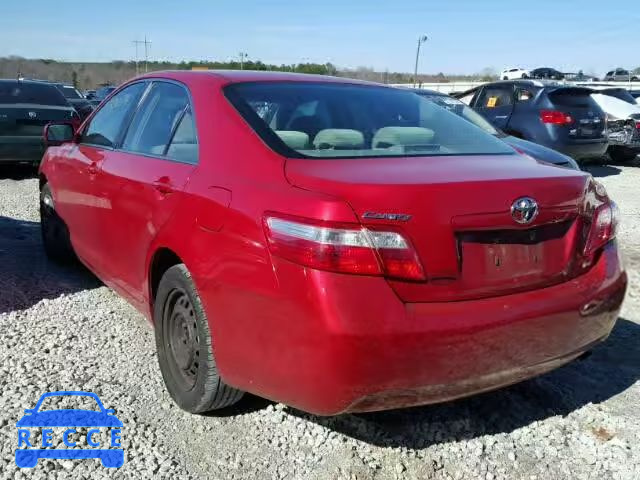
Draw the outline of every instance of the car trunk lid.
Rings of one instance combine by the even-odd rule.
[[[339,197],[350,204],[361,223],[378,229],[384,225],[400,228],[415,248],[427,275],[427,282],[388,281],[400,298],[408,302],[460,300],[505,294],[561,282],[570,275],[581,231],[579,213],[588,179],[587,174],[538,163],[532,159],[518,155],[466,156],[323,160],[288,159],[286,165],[286,174],[289,181],[298,187]],[[539,213],[530,224],[522,225],[515,222],[511,213],[513,202],[522,197],[534,198],[539,207]]]
[[[25,104],[0,104],[0,137],[22,137],[26,136],[35,137],[41,137],[43,133],[43,127],[48,123],[56,121],[72,121],[78,116],[72,107]]]

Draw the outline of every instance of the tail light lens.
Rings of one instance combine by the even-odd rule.
[[[608,201],[595,209],[585,244],[584,253],[585,257],[591,257],[596,251],[602,247],[616,236],[619,220],[619,211],[617,206],[613,201]]]
[[[568,114],[560,111],[552,110],[542,110],[540,113],[540,118],[542,122],[546,124],[563,125],[568,125],[574,122],[573,118]]]
[[[321,223],[306,219],[280,217],[267,214],[264,219],[264,226],[270,250],[275,255],[298,264],[321,270],[352,274],[381,276],[416,281],[425,280],[424,272],[414,249],[406,238],[400,232],[371,230],[356,224],[349,224],[325,222]]]

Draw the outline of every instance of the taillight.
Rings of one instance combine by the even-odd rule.
[[[275,255],[298,264],[321,270],[353,274],[383,276],[416,281],[425,280],[424,272],[415,251],[407,239],[400,232],[371,230],[356,224],[317,222],[308,219],[292,218],[267,215],[264,219],[264,226],[270,250]]]
[[[594,212],[592,218],[591,223],[585,244],[584,253],[586,257],[592,256],[596,251],[602,247],[616,236],[619,220],[619,211],[617,206],[613,201],[609,201],[597,207]]]
[[[574,122],[573,118],[568,114],[560,111],[552,110],[542,110],[540,113],[540,118],[542,122],[546,124],[563,125],[568,125]]]

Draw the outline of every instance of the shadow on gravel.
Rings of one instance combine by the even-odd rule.
[[[99,287],[100,283],[90,272],[80,265],[59,266],[48,260],[44,253],[41,241],[39,223],[0,216],[0,313],[26,309],[43,299],[52,299],[62,295]]]
[[[0,167],[0,179],[5,179],[22,180],[37,177],[37,169],[30,165],[5,165]]]
[[[592,174],[592,176],[597,178],[600,177],[604,177],[618,175],[623,171],[621,169],[615,166],[611,165],[591,165],[589,166],[585,166],[584,170]]]
[[[589,403],[599,403],[626,390],[640,379],[640,325],[621,318],[607,341],[594,349],[592,355],[548,374],[507,388],[448,403],[407,409],[365,414],[348,414],[335,417],[318,417],[289,408],[287,412],[365,442],[378,446],[391,447],[426,448],[433,444],[470,439],[488,434],[507,433],[552,416],[565,415]]]

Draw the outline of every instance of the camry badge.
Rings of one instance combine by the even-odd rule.
[[[29,118],[33,119],[37,117],[37,113],[32,111],[29,111],[28,114]]]
[[[412,218],[412,216],[408,214],[398,213],[384,213],[368,211],[361,216],[366,219],[386,220],[406,222]]]
[[[523,197],[515,200],[511,207],[511,215],[515,222],[519,224],[529,224],[535,219],[538,213],[538,206],[536,201],[529,197]]]

